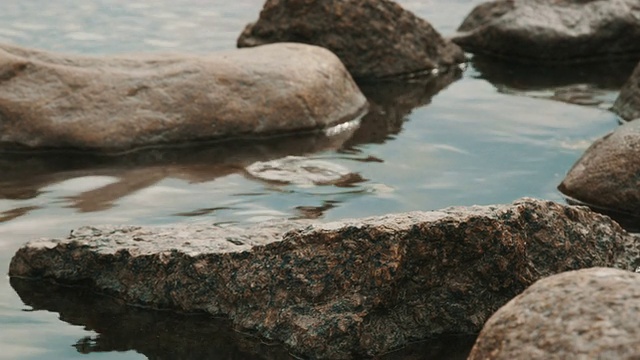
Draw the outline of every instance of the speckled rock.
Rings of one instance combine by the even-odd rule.
[[[227,51],[204,56],[157,54],[110,57],[91,57],[58,54],[0,44],[0,143],[30,147],[67,147],[117,151],[154,144],[221,138],[279,134],[320,129],[343,123],[360,115],[366,107],[366,100],[338,58],[326,49],[302,44],[275,44],[265,47]]]
[[[619,127],[613,132],[599,139],[593,143],[573,166],[558,187],[561,192],[573,199],[602,210],[610,212],[614,215],[640,216],[640,184],[638,176],[640,172],[640,122],[629,122]]]
[[[428,71],[448,67],[465,61],[464,53],[459,47],[448,40],[443,39],[430,24],[392,1],[384,0],[313,0],[309,1],[291,0],[267,0],[258,20],[248,25],[238,39],[238,47],[254,46],[277,42],[298,42],[322,46],[334,52],[343,62],[355,78],[376,78]]]
[[[192,224],[171,228],[120,227],[86,227],[73,231],[67,240],[36,240],[22,247],[11,260],[9,276],[50,279],[67,284],[84,284],[133,304],[185,311],[201,311],[230,317],[236,326],[247,329],[264,338],[283,342],[296,354],[311,358],[343,359],[378,354],[439,333],[477,333],[491,314],[540,278],[568,270],[599,266],[635,269],[640,257],[635,239],[608,218],[581,207],[570,207],[551,202],[524,199],[509,205],[456,208],[430,212],[417,212],[321,224],[290,222],[265,223],[250,229],[223,228]]]
[[[632,120],[640,118],[640,64],[638,64],[629,78],[622,88],[612,108],[613,111],[625,120]]]
[[[636,0],[495,0],[478,5],[466,18],[458,29],[460,33],[451,40],[470,52],[485,54],[518,60],[535,62],[596,61],[605,61],[620,57],[640,59],[640,3]]]
[[[540,280],[495,313],[486,323],[469,357],[470,360],[505,359],[637,359],[640,352],[640,329],[636,321],[640,316],[640,274],[609,268],[594,268],[567,272]]]

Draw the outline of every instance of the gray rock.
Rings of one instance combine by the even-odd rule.
[[[632,120],[640,118],[640,64],[638,64],[633,72],[622,88],[612,108],[613,111],[625,120]]]
[[[215,138],[280,134],[325,128],[351,120],[361,114],[366,106],[366,100],[338,58],[326,49],[300,44],[276,44],[259,48],[235,50],[202,56],[166,55],[131,55],[116,57],[90,57],[57,54],[0,44],[0,142],[31,147],[62,147],[85,148],[107,151],[118,151],[153,144],[182,142]]]
[[[458,29],[460,33],[451,40],[470,52],[535,62],[596,61],[606,61],[614,57],[628,57],[640,60],[640,3],[636,0],[495,0],[478,5],[466,18]]]
[[[638,174],[640,174],[640,122],[629,122],[619,127],[613,132],[599,139],[593,143],[573,166],[558,187],[561,192],[573,199],[598,209],[611,212],[616,215],[640,216],[640,189],[638,181]]]
[[[238,39],[238,47],[254,46],[277,42],[298,42],[322,46],[334,52],[343,62],[354,78],[376,78],[428,71],[448,67],[465,61],[464,53],[458,46],[442,38],[429,23],[391,1],[385,0],[313,0],[309,1],[291,0],[267,0],[257,22],[248,25]]]
[[[609,268],[594,268],[563,273],[540,280],[495,313],[486,323],[469,357],[470,360],[484,359],[637,359],[640,352],[640,329],[636,321],[640,316],[640,274]]]
[[[328,223],[288,222],[267,223],[248,229],[189,224],[171,228],[121,227],[86,227],[73,231],[67,240],[36,240],[22,247],[11,260],[9,276],[50,279],[67,284],[89,284],[93,289],[118,297],[131,304],[193,312],[201,311],[230,317],[237,327],[251,330],[263,338],[284,342],[295,353],[306,357],[340,359],[379,354],[415,341],[440,334],[478,332],[486,320],[500,307],[540,278],[568,270],[599,266],[635,269],[640,258],[635,239],[607,217],[594,213],[583,207],[570,207],[546,201],[524,199],[509,205],[451,208],[440,211],[410,213]]]
[[[283,158],[262,162],[256,162],[246,167],[247,173],[253,177],[264,181],[289,184],[291,183],[304,186],[323,185],[351,183],[362,179],[359,174],[353,173],[346,167],[328,161],[311,159],[305,157],[295,156],[288,156]]]

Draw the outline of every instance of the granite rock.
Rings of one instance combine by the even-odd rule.
[[[595,141],[569,171],[557,189],[574,200],[620,217],[621,219],[640,216],[640,183],[638,177],[640,173],[640,122],[630,122],[624,124],[611,133]]]
[[[238,40],[238,47],[256,46],[276,42],[300,42],[324,47],[337,54],[354,78],[378,78],[439,70],[465,61],[464,53],[458,46],[443,38],[429,23],[392,1],[386,0],[267,0],[257,21],[247,25]]]
[[[152,54],[92,57],[60,54],[0,44],[0,143],[25,147],[59,147],[92,149],[102,151],[120,151],[142,146],[222,138],[271,135],[322,129],[343,123],[360,115],[366,109],[366,100],[338,58],[326,49],[302,44],[275,44],[258,48],[234,50],[201,56]]]
[[[508,205],[460,207],[428,212],[417,212],[326,223],[298,222],[264,223],[248,229],[191,224],[171,228],[123,227],[85,227],[73,231],[66,240],[43,239],[32,242],[19,249],[10,263],[9,276],[48,279],[64,284],[80,284],[121,299],[130,304],[192,312],[197,311],[228,316],[237,327],[269,340],[283,342],[293,353],[310,358],[343,359],[380,354],[418,340],[441,334],[478,332],[495,311],[540,278],[570,270],[598,266],[635,269],[640,258],[635,239],[609,218],[592,212],[584,207],[570,207],[547,201],[523,199]]]
[[[627,58],[640,59],[640,3],[635,0],[496,0],[477,5],[458,28],[459,33],[452,40],[469,52],[489,55],[530,62],[574,62],[607,61],[613,58]]]
[[[640,331],[636,320],[640,315],[640,274],[609,268],[591,268],[554,275],[538,281],[495,313],[486,323],[469,357],[470,360],[484,359],[637,359],[640,352]]]

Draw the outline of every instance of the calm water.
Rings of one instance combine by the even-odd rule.
[[[617,126],[617,118],[607,110],[631,69],[631,63],[598,68],[542,68],[515,66],[475,59],[459,78],[455,73],[435,82],[407,85],[387,84],[364,87],[375,106],[355,133],[331,138],[311,136],[257,142],[203,145],[198,147],[147,151],[116,158],[100,158],[68,154],[0,155],[0,267],[5,274],[12,254],[25,242],[33,238],[65,236],[70,229],[87,224],[117,223],[161,225],[196,221],[248,224],[273,218],[316,218],[330,220],[413,210],[429,210],[455,205],[507,203],[525,195],[563,201],[555,187],[589,143]],[[58,359],[81,358],[119,359],[162,358],[289,358],[283,349],[251,341],[242,335],[228,330],[225,322],[184,315],[151,312],[122,306],[116,300],[97,297],[79,290],[59,289],[22,281],[10,282],[6,274],[0,281],[0,359]],[[176,0],[140,1],[108,0],[0,1],[0,41],[58,51],[94,54],[153,51],[202,53],[235,47],[235,39],[247,22],[257,19],[262,0]],[[256,161],[272,160],[289,155],[304,156],[337,164],[360,176],[361,181],[337,186],[277,185],[256,180],[244,173],[243,168]],[[478,1],[404,1],[399,2],[428,20],[443,34],[451,34]],[[455,350],[470,347],[469,338],[452,339],[396,354],[394,358],[456,357]]]

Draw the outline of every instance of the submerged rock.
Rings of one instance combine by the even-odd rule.
[[[322,46],[334,52],[343,62],[354,78],[378,78],[434,70],[465,62],[464,53],[459,47],[448,40],[443,39],[430,24],[392,1],[384,0],[333,0],[327,1],[267,0],[257,22],[248,25],[238,39],[238,47],[254,46],[277,42],[298,42]]]
[[[579,359],[636,359],[640,351],[640,330],[637,325],[637,320],[640,316],[640,274],[609,268],[593,268],[559,274],[540,280],[495,313],[484,326],[468,359]]]
[[[0,44],[0,142],[31,147],[67,147],[117,151],[153,144],[181,142],[239,136],[271,135],[326,128],[355,118],[361,114],[366,106],[366,100],[338,58],[326,49],[302,44],[276,44],[259,48],[228,51],[204,56],[163,55],[132,55],[116,57],[90,57],[58,54]]]
[[[478,5],[466,18],[458,29],[460,33],[451,40],[470,52],[484,54],[531,62],[605,61],[621,56],[640,60],[640,4],[637,0],[495,0]]]
[[[312,358],[344,358],[379,354],[417,340],[440,334],[477,332],[493,312],[540,278],[568,270],[597,266],[613,266],[625,269],[634,269],[640,256],[634,238],[608,218],[581,207],[569,207],[551,202],[524,199],[510,205],[456,208],[430,212],[417,212],[321,224],[306,222],[265,223],[249,229],[190,224],[169,228],[123,227],[86,227],[73,231],[67,239],[34,241],[21,248],[11,260],[9,276],[50,279],[66,284],[84,284],[132,304],[193,312],[201,311],[230,317],[236,326],[247,329],[264,338],[284,342],[294,353]]]
[[[640,216],[640,189],[638,177],[640,173],[640,122],[629,122],[619,127],[613,132],[595,141],[585,152],[580,159],[576,162],[558,187],[561,192],[573,199],[602,210],[612,212],[612,215],[621,215]]]
[[[613,111],[625,120],[632,120],[640,118],[640,62],[622,88],[612,108]]]
[[[246,167],[247,173],[253,177],[266,181],[287,184],[294,184],[306,186],[312,185],[349,184],[363,180],[359,174],[353,173],[345,167],[328,161],[311,159],[297,156],[287,156],[287,157],[270,161],[262,162],[256,162]]]

